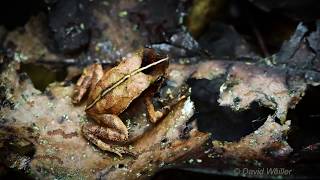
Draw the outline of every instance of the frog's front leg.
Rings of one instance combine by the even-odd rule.
[[[152,98],[148,96],[146,96],[144,100],[145,100],[146,108],[147,108],[148,118],[150,122],[155,123],[163,117],[169,112],[170,108],[169,106],[166,106],[162,108],[159,110],[155,110],[155,108],[152,101]]]
[[[93,89],[99,80],[102,78],[103,74],[103,70],[101,64],[92,64],[84,69],[82,74],[75,86],[74,93],[73,92],[72,102],[75,104],[79,103],[88,90]]]
[[[180,97],[173,101],[169,105],[165,106],[158,110],[155,110],[155,109],[154,105],[152,101],[152,97],[148,96],[144,96],[146,97],[144,98],[147,110],[148,116],[150,122],[155,123],[157,122],[168,114],[172,107],[180,101],[186,98],[186,96],[184,95]]]
[[[120,145],[119,144],[127,142],[128,138],[128,129],[118,116],[110,114],[99,114],[98,115],[94,115],[90,116],[93,117],[98,124],[87,124],[82,127],[82,131],[85,137],[91,142],[97,146],[101,149],[107,151],[112,152],[120,156],[122,156],[122,154],[127,154],[134,155],[134,153],[129,151],[127,147]]]

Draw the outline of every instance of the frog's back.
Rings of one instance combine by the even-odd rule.
[[[119,114],[127,108],[131,102],[141,94],[150,84],[150,76],[146,75],[142,73],[138,73],[127,80],[115,88],[107,94],[90,109],[87,111],[97,113],[102,113]],[[141,59],[138,55],[134,55],[134,56],[127,59],[123,61],[117,66],[113,68],[106,72],[97,84],[94,89],[92,89],[89,95],[88,104],[89,104],[95,100],[103,90],[108,88],[118,81],[126,75],[141,67]]]
[[[125,110],[130,104],[133,100],[140,96],[141,93],[149,87],[150,83],[150,76],[146,75],[142,73],[138,73],[120,85],[115,88],[107,94],[99,101],[94,105],[90,111],[94,111],[96,113],[118,114],[119,114]]]

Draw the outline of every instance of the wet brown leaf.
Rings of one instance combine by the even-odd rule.
[[[182,134],[187,122],[194,113],[194,105],[190,99],[183,100],[175,106],[172,110],[162,121],[155,125],[150,125],[145,115],[145,108],[137,112],[135,116],[131,116],[131,122],[137,122],[132,127],[136,126],[136,131],[141,131],[141,138],[137,138],[132,145],[132,148],[137,149],[142,153],[137,158],[127,157],[120,159],[112,154],[100,151],[86,140],[82,136],[80,127],[83,123],[87,123],[87,119],[84,111],[84,105],[74,106],[71,101],[73,86],[63,86],[58,83],[51,84],[44,94],[33,88],[30,79],[22,79],[18,75],[16,71],[19,67],[16,62],[12,62],[1,74],[1,85],[7,89],[4,94],[5,98],[13,104],[12,108],[8,107],[2,107],[1,112],[1,139],[4,139],[3,143],[19,143],[27,141],[36,150],[26,155],[13,151],[6,151],[6,153],[15,154],[14,159],[13,156],[1,157],[7,159],[7,166],[17,167],[24,166],[33,177],[46,178],[68,177],[69,178],[86,178],[107,177],[111,179],[123,179],[127,177],[135,178],[137,173],[141,173],[141,177],[152,174],[164,163],[170,163],[192,151],[199,148],[208,138],[208,134],[198,132],[195,126],[188,139],[181,139]],[[126,176],[122,172],[124,169],[118,166],[118,164],[124,164],[128,171]],[[151,162],[152,166],[147,163],[149,155],[153,155],[155,161]],[[145,168],[151,169],[147,174],[143,173]],[[144,123],[149,125],[141,127],[140,122]],[[27,162],[23,159],[29,159],[26,164],[21,164]],[[167,139],[165,144],[162,139]],[[11,136],[14,132],[17,136]],[[14,91],[9,91],[11,87]]]

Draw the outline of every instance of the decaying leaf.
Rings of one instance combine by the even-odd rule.
[[[230,106],[236,110],[246,109],[249,108],[250,104],[255,101],[260,103],[265,106],[275,110],[278,117],[285,121],[287,111],[290,106],[295,104],[302,95],[306,87],[304,83],[299,86],[292,87],[289,90],[286,84],[287,77],[286,73],[279,69],[264,67],[258,67],[252,64],[248,64],[236,62],[230,62],[214,61],[201,64],[199,69],[193,76],[198,79],[205,78],[211,80],[222,78],[224,83],[220,86],[219,104],[225,106]]]
[[[48,31],[44,26],[45,18],[43,14],[39,14],[39,15],[31,18],[27,24],[23,27],[15,31],[11,31],[6,37],[4,41],[4,46],[12,51],[16,53],[15,56],[15,60],[19,61],[24,62],[28,60],[30,62],[35,61],[40,59],[51,60],[57,60],[57,55],[52,53],[46,45],[45,45],[49,40],[47,35]],[[34,50],[37,49],[37,51]]]
[[[31,160],[25,165],[28,172],[39,178],[46,177],[50,178],[59,177],[77,177],[90,178],[102,176],[106,176],[116,179],[128,177],[136,177],[136,174],[150,175],[144,173],[147,166],[151,173],[159,168],[160,164],[172,162],[178,158],[183,156],[191,151],[200,147],[208,138],[207,133],[200,133],[195,129],[190,132],[183,132],[187,122],[194,113],[194,107],[190,99],[184,100],[177,104],[167,116],[159,123],[152,128],[143,129],[146,133],[132,144],[132,148],[139,150],[142,153],[135,160],[130,157],[126,157],[123,159],[119,159],[113,155],[100,151],[90,144],[82,137],[80,128],[82,124],[87,122],[83,105],[75,106],[71,103],[71,98],[73,86],[62,86],[59,84],[53,84],[43,93],[36,90],[28,79],[21,79],[15,71],[20,66],[15,62],[11,62],[2,73],[1,80],[5,88],[14,88],[13,92],[4,92],[4,97],[14,104],[12,108],[4,107],[1,111],[1,117],[3,121],[1,124],[1,139],[4,139],[3,143],[20,142],[26,141],[36,150],[32,153],[22,157],[18,152],[15,160],[8,155],[7,166],[14,164],[18,167],[20,166],[23,158],[28,158]],[[135,116],[140,118],[129,120],[132,122],[147,122],[146,117],[142,116]],[[121,168],[116,164],[122,164],[129,169],[125,176]],[[151,155],[154,157],[155,161],[151,162],[152,166],[148,166],[147,161]],[[189,138],[181,139],[184,133],[190,134]],[[9,138],[13,132],[17,137]]]
[[[217,152],[223,152],[223,157],[226,158],[231,158],[229,157],[251,160],[269,160],[273,158],[283,158],[287,157],[293,151],[291,147],[287,143],[284,135],[289,129],[290,121],[285,125],[281,126],[280,124],[276,123],[273,117],[269,116],[263,125],[258,129],[249,135],[245,137],[238,142],[232,143],[221,143],[217,141],[213,141],[213,146]]]
[[[206,79],[216,81],[218,80],[223,82],[220,87],[220,93],[218,102],[223,106],[229,106],[236,110],[247,109],[252,102],[259,102],[260,104],[270,108],[276,110],[276,115],[283,123],[286,119],[287,112],[289,108],[294,108],[295,106],[303,96],[308,84],[318,86],[320,74],[318,70],[313,68],[317,66],[318,58],[308,46],[306,43],[308,37],[304,37],[307,31],[306,27],[299,25],[295,34],[288,42],[284,44],[282,50],[272,57],[261,60],[262,64],[240,62],[224,61],[210,61],[201,63],[193,75],[194,79]]]

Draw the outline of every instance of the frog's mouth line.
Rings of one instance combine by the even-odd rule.
[[[170,59],[169,58],[167,55],[167,57],[159,60],[148,65],[135,70],[131,73],[126,75],[119,80],[112,84],[109,88],[102,90],[98,97],[91,103],[87,106],[85,110],[89,110],[91,108],[99,101],[108,93],[121,84],[131,77],[143,71],[159,64]]]

